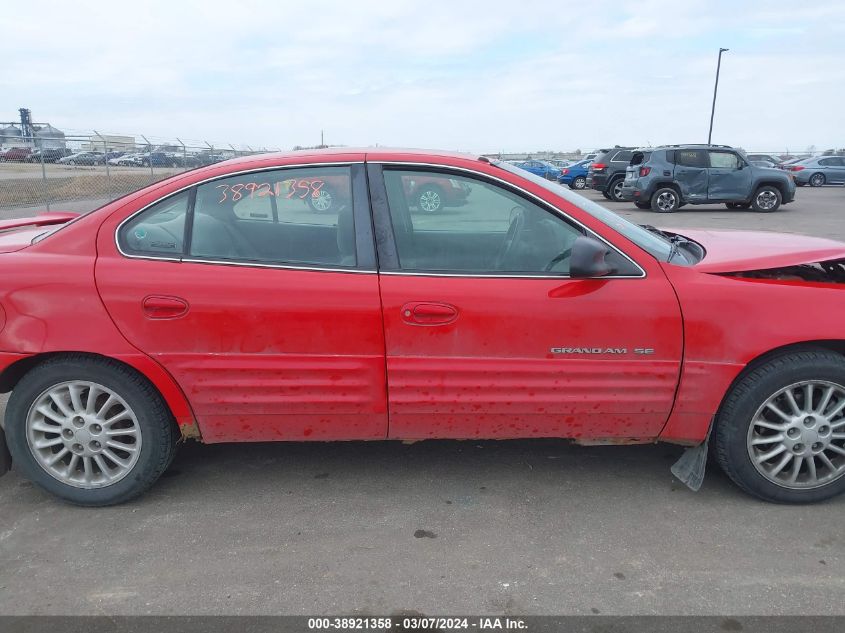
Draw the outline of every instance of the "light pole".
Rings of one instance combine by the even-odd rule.
[[[711,113],[710,125],[708,135],[708,145],[711,144],[712,131],[716,99],[718,87],[721,58],[723,52],[726,52],[730,49],[724,48],[720,48],[719,51],[718,59],[716,76]]]

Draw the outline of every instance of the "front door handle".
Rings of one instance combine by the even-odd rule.
[[[152,295],[147,297],[143,300],[143,310],[148,319],[171,319],[178,318],[187,314],[189,307],[187,301],[177,297]]]
[[[404,305],[401,309],[402,319],[407,323],[414,325],[443,325],[451,323],[457,319],[459,312],[455,306],[449,304],[434,302],[413,302]]]

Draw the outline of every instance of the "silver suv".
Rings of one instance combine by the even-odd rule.
[[[794,200],[796,186],[790,172],[774,168],[759,167],[751,164],[736,150],[728,146],[714,145],[675,145],[635,150],[626,171],[621,194],[622,199],[633,201],[638,208],[651,209],[657,212],[671,212],[687,204],[704,204],[723,203],[730,209],[752,208],[757,211],[771,212]]]

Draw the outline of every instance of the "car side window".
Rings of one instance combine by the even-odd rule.
[[[825,158],[818,161],[819,165],[826,166],[834,166],[838,164],[838,162],[836,158]]]
[[[709,166],[709,164],[706,151],[700,150],[676,150],[675,155],[675,161],[677,165],[692,167],[705,168]]]
[[[356,266],[355,233],[352,211],[351,176],[349,167],[310,167],[246,173],[212,181],[198,186],[194,208],[190,248],[190,257],[207,260],[228,260],[308,266],[351,267]]]
[[[185,224],[190,194],[186,191],[158,202],[149,207],[124,224],[118,232],[118,242],[122,251],[127,254],[138,255],[182,257],[183,251]]]
[[[626,162],[626,163],[630,161],[633,155],[633,151],[629,151],[620,151],[612,158],[611,162]]]
[[[710,167],[724,169],[737,169],[739,165],[738,157],[734,153],[727,152],[709,151]]]
[[[389,169],[384,172],[388,201],[401,270],[477,274],[568,274],[571,249],[574,242],[584,231],[536,204],[506,189],[478,179],[443,172],[395,170]]]

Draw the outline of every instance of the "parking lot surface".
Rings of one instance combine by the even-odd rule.
[[[55,500],[13,472],[0,479],[0,614],[392,614],[412,611],[427,614],[845,614],[845,496],[817,506],[778,506],[759,502],[741,493],[714,467],[710,467],[702,491],[693,494],[671,477],[669,467],[683,450],[675,446],[577,447],[559,439],[499,442],[430,441],[407,445],[399,442],[185,446],[164,478],[144,497],[126,505],[103,509],[80,509]],[[797,201],[770,215],[719,207],[685,207],[669,217],[635,209],[630,204],[605,204],[633,220],[665,227],[718,227],[789,231],[845,239],[845,187],[798,190]],[[589,191],[586,196],[604,203],[602,196]]]

